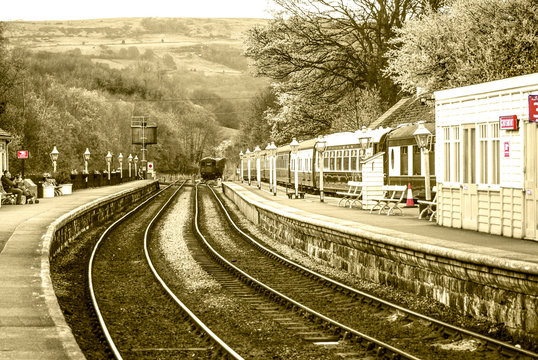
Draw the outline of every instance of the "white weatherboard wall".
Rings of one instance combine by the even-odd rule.
[[[534,196],[537,191],[537,154],[536,139],[538,135],[537,124],[528,122],[529,115],[528,96],[532,94],[538,94],[538,73],[518,77],[436,92],[435,96],[436,134],[436,173],[438,188],[438,223],[445,226],[458,227],[514,237],[523,237],[536,239],[538,222],[536,214],[537,205]],[[499,116],[516,115],[519,121],[519,130],[499,130],[500,180],[496,183],[481,183],[480,178],[481,171],[480,125],[488,124],[488,134],[493,134],[492,126],[499,123]],[[459,128],[459,178],[454,178],[456,168],[452,167],[450,177],[445,176],[445,140],[446,129],[451,129],[448,136],[454,141],[453,129]],[[463,163],[468,160],[464,147],[464,129],[475,128],[475,179],[473,183],[463,181]],[[492,171],[491,158],[494,149],[491,141],[488,150],[488,162],[485,171]],[[456,152],[452,143],[450,149],[452,158]],[[457,159],[451,158],[451,164],[457,163]],[[505,155],[505,143],[509,149]]]
[[[375,204],[374,198],[382,196],[382,191],[381,189],[384,184],[383,167],[383,152],[370,158],[366,159],[362,165],[363,192],[362,209],[370,209]]]

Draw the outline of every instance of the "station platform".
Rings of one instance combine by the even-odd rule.
[[[88,203],[109,197],[114,194],[146,186],[155,181],[151,180],[139,180],[118,185],[79,190],[70,195],[40,199],[40,204],[14,205],[7,205],[0,207],[0,359],[81,359],[85,358],[75,341],[70,329],[66,324],[55,297],[48,270],[48,249],[44,249],[43,238],[50,224],[63,215],[72,212]]]
[[[358,228],[375,233],[384,235],[414,243],[418,246],[442,251],[450,258],[457,258],[471,262],[482,263],[486,262],[506,269],[516,269],[533,274],[538,275],[538,241],[527,240],[488,234],[474,231],[440,226],[425,219],[418,219],[419,212],[418,207],[404,208],[403,215],[370,214],[368,210],[336,206],[340,198],[325,196],[324,202],[320,202],[319,195],[313,195],[305,194],[305,199],[288,199],[285,188],[278,186],[276,197],[270,193],[268,184],[263,183],[260,190],[253,183],[250,187],[247,183],[234,182],[226,183],[252,194],[251,200],[267,204],[277,209],[312,219],[317,218],[345,227]]]

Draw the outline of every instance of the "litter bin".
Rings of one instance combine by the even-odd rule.
[[[41,181],[39,181],[37,185],[37,198],[43,198],[43,182]]]

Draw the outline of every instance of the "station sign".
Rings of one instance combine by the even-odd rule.
[[[499,117],[500,125],[500,129],[503,130],[517,130],[518,128],[518,120],[516,115],[510,115],[506,116],[501,116]]]
[[[528,99],[529,111],[529,122],[537,122],[538,120],[538,95],[529,95]]]
[[[147,163],[148,169],[148,171],[152,172],[154,171],[154,167],[153,162],[149,162]]]
[[[20,159],[28,159],[29,157],[29,151],[27,150],[21,150],[17,151],[17,158]]]

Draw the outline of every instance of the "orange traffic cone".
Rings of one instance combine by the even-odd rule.
[[[407,198],[406,207],[413,207],[415,206],[414,202],[413,197],[411,186],[411,183],[408,183]]]

